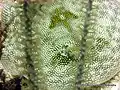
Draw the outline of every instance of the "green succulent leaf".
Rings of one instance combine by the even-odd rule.
[[[0,60],[1,67],[4,68],[9,78],[13,78],[16,75],[25,75],[27,79],[22,81],[22,86],[23,90],[77,90],[87,88],[87,90],[98,90],[103,87],[97,87],[93,84],[102,84],[108,81],[112,78],[118,73],[120,72],[119,67],[120,69],[120,31],[119,26],[120,22],[120,6],[116,0],[56,0],[53,4],[47,5],[41,5],[33,3],[29,4],[25,12],[22,5],[18,4],[10,5],[4,7],[2,15],[3,17],[3,24],[8,25],[7,32],[7,36],[3,44],[5,47],[2,51],[3,53]],[[87,84],[88,86],[83,87]]]

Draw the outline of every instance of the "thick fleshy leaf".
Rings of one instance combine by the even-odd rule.
[[[120,20],[120,3],[115,0],[57,0],[52,4],[46,5],[42,5],[34,3],[30,3],[26,10],[28,12],[24,12],[22,4],[15,4],[5,7],[3,13],[3,22],[8,25],[7,31],[8,29],[7,37],[4,43],[5,48],[3,49],[3,53],[1,58],[1,62],[4,68],[11,76],[18,75],[27,75],[29,86],[30,87],[22,89],[29,90],[31,87],[31,90],[35,90],[37,87],[37,90],[76,90],[81,84],[90,86],[96,84],[100,84],[104,83],[112,78],[119,72],[120,64],[120,26],[119,28]],[[76,87],[76,82],[78,83]]]

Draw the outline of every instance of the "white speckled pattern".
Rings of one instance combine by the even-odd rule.
[[[108,81],[114,77],[118,82],[113,82],[118,86],[110,88],[112,90],[119,90],[119,81],[119,77],[115,76],[120,70],[120,12],[120,3],[115,0],[93,0],[92,5],[92,10],[88,12],[88,8],[89,0],[56,0],[54,4],[48,5],[43,5],[40,11],[38,3],[37,5],[31,4],[30,6],[36,9],[38,14],[34,15],[30,14],[32,18],[32,39],[33,43],[31,48],[32,52],[30,52],[31,56],[34,61],[33,66],[34,64],[36,74],[39,76],[35,79],[39,86],[46,87],[39,90],[75,90],[75,82],[80,81],[84,84],[99,84],[104,83]],[[26,69],[24,68],[24,64],[26,64],[26,55],[24,50],[25,46],[25,41],[26,37],[24,34],[25,29],[23,17],[21,20],[22,12],[17,16],[17,12],[23,11],[20,9],[14,8],[14,4],[10,6],[6,6],[3,13],[3,21],[5,24],[11,21],[10,25],[8,29],[7,37],[4,43],[5,47],[3,50],[3,54],[0,62],[1,62],[5,70],[12,75],[16,75],[23,74]],[[78,62],[69,62],[68,64],[62,65],[64,63],[59,60],[63,60],[62,55],[65,59],[65,55],[67,58],[67,60],[70,60],[66,54],[66,50],[71,50],[72,54],[74,54],[77,59],[81,54],[80,51],[82,48],[86,51],[81,53],[84,54],[84,58],[81,59],[84,61],[83,66],[83,73],[81,78],[76,79],[77,74],[79,73],[78,68]],[[79,18],[71,18],[73,17],[66,14],[71,13]],[[12,16],[16,16],[13,22],[12,20]],[[84,37],[85,41],[81,44]],[[68,46],[67,49],[62,46]],[[104,90],[109,89],[105,87]],[[68,32],[70,28],[71,32]],[[51,29],[50,25],[53,26]],[[53,58],[57,58],[57,60]],[[40,83],[44,83],[44,85]],[[79,52],[80,55],[78,56]],[[84,44],[84,46],[81,45]],[[15,4],[18,5],[20,4]],[[89,14],[91,15],[86,15]]]

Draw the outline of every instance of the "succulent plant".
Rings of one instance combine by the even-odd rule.
[[[109,81],[113,78],[119,73],[120,69],[120,26],[119,28],[120,20],[120,3],[116,0],[55,0],[54,4],[26,3],[28,2],[20,3],[6,3],[3,9],[2,16],[2,22],[6,30],[6,37],[3,43],[4,47],[5,46],[2,50],[1,60],[0,61],[1,65],[9,76],[11,78],[18,76],[25,76],[27,79],[22,80],[22,89],[25,90],[85,90],[85,88],[88,90],[99,90],[104,87],[101,85]],[[100,87],[95,87],[98,85]]]

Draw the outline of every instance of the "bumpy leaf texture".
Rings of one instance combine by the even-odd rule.
[[[82,85],[87,85],[100,84],[104,83],[114,77],[120,70],[120,25],[119,27],[120,21],[120,3],[115,0],[56,0],[53,4],[43,5],[38,4],[34,3],[29,4],[8,4],[4,7],[3,14],[3,22],[8,26],[7,31],[7,36],[5,42],[3,43],[5,47],[2,51],[3,52],[0,63],[1,63],[8,74],[12,76],[19,75],[26,75],[29,84],[28,87],[23,87],[23,90],[81,90],[78,88]]]

